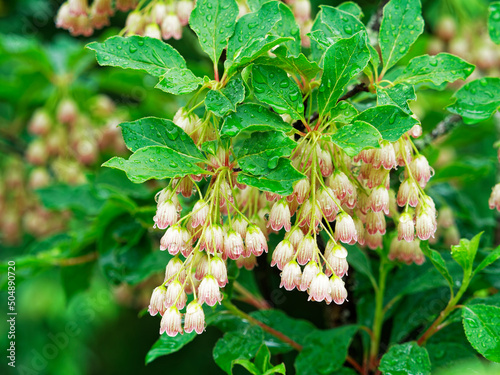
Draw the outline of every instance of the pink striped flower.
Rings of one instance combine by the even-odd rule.
[[[181,314],[176,306],[172,306],[166,310],[162,318],[160,325],[160,335],[166,332],[168,336],[173,337],[177,335],[178,333],[183,334],[183,330],[181,324]]]

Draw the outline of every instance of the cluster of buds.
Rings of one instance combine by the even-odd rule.
[[[30,164],[40,167],[49,166],[57,180],[70,184],[80,184],[86,181],[84,172],[85,167],[93,164],[98,161],[100,151],[110,149],[116,153],[123,153],[124,147],[117,124],[123,119],[121,115],[113,116],[115,112],[115,105],[109,97],[102,95],[98,95],[92,99],[92,111],[88,114],[81,113],[75,101],[70,98],[64,98],[58,102],[54,111],[44,108],[36,109],[28,123],[28,131],[33,137],[26,150],[26,159]],[[48,185],[51,179],[50,175],[41,173],[41,169],[35,169],[30,180],[30,187],[36,188]]]
[[[310,0],[284,0],[290,7],[300,28],[301,43],[304,48],[310,48],[310,37],[307,35],[311,32],[313,21],[311,18],[311,5]]]

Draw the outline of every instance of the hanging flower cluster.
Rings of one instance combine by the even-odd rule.
[[[268,251],[267,236],[272,232],[285,231],[284,239],[274,248],[271,265],[281,270],[281,287],[306,291],[312,301],[341,304],[347,299],[347,291],[342,278],[348,273],[347,250],[342,244],[357,244],[374,249],[382,247],[383,236],[386,232],[386,216],[392,217],[397,226],[398,235],[391,244],[389,258],[407,263],[422,264],[425,259],[418,242],[432,238],[436,230],[436,209],[433,201],[423,190],[433,172],[425,157],[419,154],[410,138],[421,135],[421,125],[416,125],[396,142],[381,141],[380,148],[366,149],[353,158],[322,135],[335,132],[335,124],[329,123],[322,128],[302,134],[290,158],[293,166],[307,177],[295,183],[292,195],[284,196],[248,187],[236,181],[239,169],[231,150],[219,143],[219,148],[206,167],[206,174],[175,179],[157,195],[157,210],[154,220],[156,228],[167,229],[161,240],[160,248],[175,256],[167,265],[164,283],[154,290],[148,311],[153,315],[159,312],[162,316],[160,331],[172,336],[184,332],[202,332],[204,324],[203,303],[212,306],[222,301],[221,289],[227,284],[227,259],[234,260],[239,267],[254,268],[257,257]],[[174,123],[190,135],[197,145],[217,139],[215,129],[210,121],[200,119],[189,110],[181,108],[174,118]],[[188,198],[195,189],[199,197],[191,212],[181,217],[178,194]],[[390,188],[390,171],[404,166],[403,179],[396,194]],[[318,248],[317,237],[323,232],[329,239],[325,249]],[[183,329],[181,311],[187,303],[187,294],[193,294],[194,300],[187,306]],[[207,191],[203,194],[197,184],[205,177],[209,182]],[[397,206],[403,209],[399,214]]]

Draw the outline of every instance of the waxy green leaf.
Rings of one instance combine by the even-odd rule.
[[[447,53],[441,53],[435,56],[424,55],[413,58],[409,63],[401,75],[396,79],[395,83],[404,82],[411,84],[416,84],[424,82],[430,82],[437,86],[441,85],[445,82],[453,82],[459,79],[465,80],[474,70],[474,65],[470,64],[458,57]]]
[[[392,0],[383,8],[383,16],[380,29],[379,40],[383,61],[384,71],[386,71],[397,63],[402,57],[406,55],[410,47],[417,39],[424,29],[424,21],[421,14],[422,10],[420,0]]]
[[[500,45],[500,2],[494,2],[489,4],[489,9],[488,28],[490,37],[493,42]]]
[[[346,101],[341,101],[331,110],[330,115],[330,119],[336,122],[344,123],[346,124],[351,123],[353,119],[357,116],[359,112],[357,110],[353,105]]]
[[[203,79],[194,75],[192,71],[188,69],[178,69],[174,68],[167,71],[162,77],[155,87],[160,89],[163,91],[176,95],[186,94],[191,92],[197,89],[199,85],[203,83]]]
[[[326,49],[334,42],[338,39],[345,38],[350,38],[357,33],[361,31],[366,31],[365,27],[361,21],[354,15],[340,8],[341,7],[336,8],[328,6],[320,6],[321,9],[314,22],[312,27],[311,32],[321,31],[323,35],[321,39],[329,44]],[[325,49],[324,46],[320,46],[315,38],[311,38],[311,48],[313,57],[315,61],[320,62],[322,58]]]
[[[143,70],[156,77],[160,77],[172,68],[183,69],[187,67],[184,59],[174,48],[160,40],[154,38],[137,36],[124,37],[118,36],[113,36],[102,43],[94,42],[90,43],[85,47],[96,52],[96,57],[99,64],[105,66],[112,66],[130,69]]]
[[[239,10],[238,6],[235,0],[200,0],[196,2],[196,6],[193,10],[190,17],[189,24],[198,36],[201,47],[210,57],[214,64],[218,63],[221,54],[223,50],[227,45],[228,39],[233,35],[235,27],[235,23]]]
[[[327,114],[337,103],[349,81],[365,68],[370,58],[370,53],[366,44],[366,34],[360,32],[348,39],[340,39],[328,49],[325,55],[325,67],[318,93],[318,105],[320,109],[320,116]]]
[[[434,250],[430,249],[428,242],[421,242],[421,249],[425,256],[431,261],[434,266],[445,279],[452,290],[454,284],[453,279],[443,258],[440,253]]]
[[[335,371],[341,368],[346,359],[351,341],[354,335],[358,330],[358,326],[352,325],[346,325],[339,328],[332,329],[323,331],[317,330],[312,331],[305,339],[306,343],[296,359],[295,366],[297,374],[306,375],[315,375],[336,373]],[[334,350],[324,350],[324,348],[334,348]]]
[[[245,88],[241,79],[237,78],[232,80],[223,88],[219,90],[211,90],[206,94],[205,103],[206,108],[218,116],[222,117],[230,112],[235,112],[237,104],[241,103],[244,99],[245,95]]]
[[[354,2],[350,1],[349,1],[341,3],[338,7],[337,5],[337,9],[351,14],[359,19],[363,18],[363,12],[360,6]]]
[[[289,132],[293,128],[278,115],[262,105],[248,103],[238,106],[236,112],[228,115],[225,119],[220,132],[222,137],[234,137],[243,131],[250,132],[257,131],[276,130],[284,132]]]
[[[236,141],[233,148],[234,154],[242,171],[254,175],[262,175],[277,167],[279,159],[284,156],[289,156],[297,144],[281,132],[273,131],[257,132],[249,134],[245,134],[239,137]]]
[[[191,138],[184,131],[170,120],[153,117],[147,117],[131,122],[120,123],[122,134],[128,149],[134,152],[141,148],[149,146],[166,146],[184,155],[203,159],[203,155],[198,149]]]
[[[196,155],[187,155],[165,146],[148,146],[138,150],[127,160],[120,157],[114,157],[103,164],[104,167],[108,167],[123,170],[131,181],[137,183],[141,183],[150,179],[161,179],[178,177],[182,177],[189,174],[200,174],[207,172],[195,164],[204,161]]]
[[[262,65],[271,65],[283,69],[289,73],[302,76],[309,80],[313,79],[321,70],[318,65],[314,62],[309,61],[305,55],[301,53],[296,57],[291,56],[287,57],[287,49],[283,45],[273,51],[276,57],[262,56],[255,61],[255,64]]]
[[[475,349],[488,360],[496,362],[500,362],[500,307],[492,306],[477,304],[479,305],[470,305],[462,307],[462,319],[464,330],[468,340]]]
[[[431,371],[431,363],[426,349],[420,346],[415,342],[409,342],[404,344],[392,346],[386,354],[381,358],[379,370],[381,370],[384,375],[406,375],[410,374],[415,375],[430,375]]]
[[[379,141],[382,137],[379,131],[367,122],[360,121],[356,121],[351,125],[347,125],[340,128],[337,132],[332,135],[332,141],[351,157],[356,155],[364,149],[369,148],[380,148]]]
[[[470,241],[466,239],[461,239],[459,244],[451,247],[451,254],[453,258],[457,261],[464,270],[464,275],[470,275],[472,271],[473,263],[478,249],[479,243],[482,233],[481,233],[472,238]]]
[[[377,105],[385,105],[387,104],[396,106],[403,110],[406,114],[411,114],[411,110],[408,104],[408,101],[417,99],[413,85],[402,83],[400,83],[392,87],[385,88],[377,87]]]
[[[397,106],[389,105],[382,105],[380,106],[372,107],[359,114],[354,120],[363,121],[372,125],[379,131],[385,141],[386,140],[392,142],[396,141],[406,132],[411,129],[414,125],[419,124],[417,120],[407,114]]]
[[[240,172],[238,174],[238,182],[255,187],[263,191],[267,191],[282,195],[290,195],[293,191],[293,187],[294,183],[306,177],[291,165],[290,160],[282,158],[279,158],[276,166],[264,175],[256,176],[252,174]]]
[[[476,268],[473,273],[474,276],[488,266],[500,259],[500,246],[498,246],[498,247],[488,254],[481,262]]]
[[[252,69],[252,81],[254,89],[254,93],[258,100],[271,106],[277,113],[284,114],[289,114],[295,120],[303,118],[304,106],[302,100],[302,96],[301,91],[296,82],[292,81],[284,70],[274,67],[266,65],[254,65]]]
[[[294,39],[288,41],[283,44],[289,53],[290,56],[298,56],[301,51],[301,43],[300,28],[290,7],[283,3],[279,3],[279,10],[281,19],[276,23],[271,31],[272,34],[281,37],[289,37]]]
[[[447,107],[448,111],[462,116],[463,120],[466,124],[474,124],[487,119],[500,108],[500,78],[486,77],[469,82],[459,89],[453,96],[457,100]]]
[[[188,334],[178,335],[174,337],[170,337],[166,334],[161,335],[160,337],[151,348],[146,355],[145,361],[146,365],[150,363],[157,358],[161,356],[168,355],[176,352],[193,340],[198,336],[194,331]]]

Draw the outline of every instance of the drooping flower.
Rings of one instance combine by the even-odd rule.
[[[197,334],[201,334],[205,328],[205,315],[201,306],[196,300],[189,303],[186,309],[184,324],[184,330],[186,333],[190,333],[194,330]]]
[[[218,282],[213,275],[206,275],[201,282],[198,289],[198,293],[199,303],[201,304],[205,303],[210,306],[214,306],[216,303],[220,303],[222,299],[222,295],[219,288]]]
[[[166,332],[168,336],[173,337],[177,335],[178,333],[183,334],[183,330],[181,324],[181,314],[176,306],[172,306],[166,310],[162,318],[160,325],[160,335]]]

